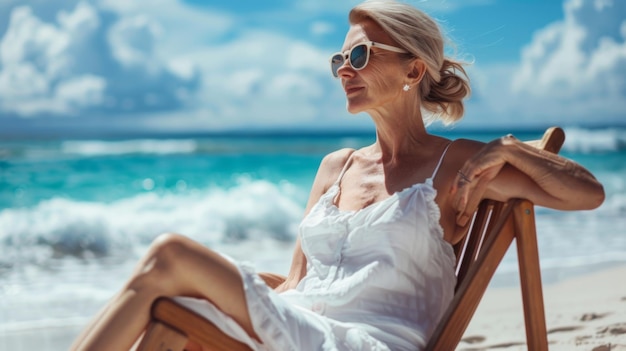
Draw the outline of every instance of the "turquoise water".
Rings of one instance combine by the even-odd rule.
[[[297,229],[317,167],[325,154],[342,147],[361,147],[374,141],[372,134],[282,135],[260,135],[70,140],[0,140],[0,314],[0,329],[12,330],[42,325],[79,324],[94,313],[122,283],[154,237],[163,232],[180,232],[236,258],[254,261],[260,269],[286,274]],[[607,201],[598,210],[572,213],[537,209],[541,262],[545,280],[555,280],[596,267],[626,262],[626,131],[617,129],[591,130],[570,128],[562,154],[581,163],[592,171],[606,187]],[[495,277],[505,284],[516,275],[515,255],[507,255]],[[504,133],[465,133],[456,131],[438,133],[451,138],[471,138],[487,141]],[[521,139],[538,139],[542,133],[512,132]]]

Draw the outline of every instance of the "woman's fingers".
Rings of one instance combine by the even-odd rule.
[[[480,202],[484,197],[490,183],[498,174],[506,162],[503,145],[507,142],[515,139],[511,136],[507,136],[493,141],[485,145],[482,149],[466,162],[457,173],[450,192],[453,196],[453,205],[457,212],[456,222],[458,226],[463,227],[467,225],[473,214]]]
[[[473,172],[464,167],[458,172],[453,186],[454,198],[453,204],[457,212],[457,218],[456,216],[457,225],[462,227],[466,226],[473,215],[484,195],[487,190],[489,184],[498,173],[503,165],[497,165],[478,173]]]
[[[455,179],[452,190],[454,194],[453,206],[454,206],[457,212],[457,225],[464,226],[460,223],[467,223],[469,218],[467,215],[467,207],[469,200],[469,196],[472,192],[472,179],[466,174],[463,171],[459,170]]]
[[[472,183],[472,190],[467,193],[467,198],[464,207],[462,211],[458,213],[457,218],[457,225],[464,227],[468,224],[483,197],[488,185],[490,180],[483,176],[474,179]]]

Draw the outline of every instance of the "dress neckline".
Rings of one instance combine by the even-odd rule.
[[[448,143],[444,149],[432,174],[429,178],[427,178],[422,182],[415,183],[391,194],[387,197],[381,200],[372,203],[360,209],[352,210],[343,210],[338,207],[335,200],[341,191],[340,183],[345,173],[352,163],[354,152],[354,150],[350,155],[339,175],[336,180],[327,191],[328,194],[332,188],[334,190],[332,196],[329,197],[330,206],[340,213],[358,213],[373,207],[378,207],[380,203],[385,203],[389,199],[398,197],[410,190],[415,189],[420,185],[428,185],[436,195],[436,190],[433,185],[434,179],[438,172],[443,162],[445,156],[449,148],[453,143],[453,141]],[[438,204],[435,203],[436,207],[439,208]],[[435,202],[433,197],[433,202]]]
[[[398,199],[402,196],[424,186],[430,188],[436,195],[436,190],[433,185],[433,179],[430,177],[423,182],[415,183],[398,191],[394,192],[384,199],[374,202],[362,208],[352,210],[342,209],[338,207],[335,201],[337,195],[340,193],[341,189],[338,182],[336,182],[328,189],[326,193],[328,205],[338,213],[345,214],[355,214],[363,212],[367,212],[374,208],[379,207],[393,199]],[[434,205],[438,207],[435,201]],[[433,197],[433,203],[434,201],[434,195]]]
[[[423,182],[415,183],[399,191],[395,192],[388,197],[370,204],[364,208],[353,210],[347,210],[341,209],[335,204],[334,199],[340,188],[338,184],[333,184],[319,200],[318,206],[323,204],[326,211],[331,211],[334,215],[345,218],[344,220],[352,221],[377,210],[384,205],[392,201],[397,201],[403,196],[407,196],[407,194],[412,194],[419,189],[424,189],[427,193],[425,197],[426,205],[429,213],[429,217],[433,222],[433,230],[443,239],[444,231],[440,223],[441,214],[441,210],[438,204],[435,200],[438,191],[434,188],[432,178],[428,178]]]

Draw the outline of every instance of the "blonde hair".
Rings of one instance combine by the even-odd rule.
[[[463,99],[470,95],[469,79],[461,62],[444,57],[444,38],[438,25],[433,19],[423,12],[410,5],[390,0],[378,0],[365,2],[353,8],[349,15],[349,20],[352,25],[370,19],[376,23],[394,40],[414,57],[418,57],[425,62],[427,69],[419,86],[422,108],[431,113],[423,118],[428,123],[439,118],[444,124],[451,124],[461,119],[464,112]]]

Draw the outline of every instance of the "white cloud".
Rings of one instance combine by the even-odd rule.
[[[302,12],[307,13],[334,13],[347,14],[350,9],[362,1],[363,0],[344,0],[340,1],[332,0],[301,0],[299,1],[294,1],[293,4],[294,9],[292,11]]]
[[[615,0],[595,0],[594,3],[594,7],[597,11],[601,11],[605,8],[609,8],[613,5],[613,1]]]
[[[34,65],[29,63],[17,64],[9,66],[12,69],[6,69],[0,72],[0,95],[4,98],[1,100],[9,100],[22,99],[30,97],[45,96],[49,90],[48,82],[42,73],[40,73]]]
[[[323,36],[334,32],[335,28],[335,26],[328,22],[320,21],[316,21],[311,24],[310,29],[311,34],[315,36]]]
[[[222,126],[229,127],[240,125],[292,125],[301,122],[324,119],[326,109],[330,104],[342,103],[332,96],[343,97],[338,92],[339,85],[331,79],[326,63],[326,52],[307,43],[298,41],[276,33],[256,30],[244,32],[239,38],[222,45],[207,47],[189,54],[185,59],[197,63],[204,77],[201,94],[198,99],[198,107],[206,118],[219,120]],[[206,123],[205,119],[195,119]]]
[[[335,14],[344,15],[346,19],[350,10],[357,5],[363,2],[363,0],[301,0],[292,2],[292,8],[287,9],[288,13],[323,14]],[[427,12],[442,13],[457,11],[467,7],[482,6],[492,4],[497,0],[399,0],[405,2]]]
[[[50,112],[59,113],[63,112],[63,102],[56,103],[49,97],[52,93],[51,81],[58,78],[58,74],[69,63],[59,54],[66,50],[69,41],[68,35],[56,27],[42,22],[33,15],[30,7],[18,7],[13,10],[8,30],[0,44],[0,60],[2,67],[0,74],[0,102],[3,109],[28,116],[43,112]]]
[[[39,115],[48,116],[87,115],[177,108],[185,103],[180,94],[181,90],[193,90],[197,79],[193,69],[187,69],[186,75],[178,76],[179,70],[172,70],[169,62],[155,53],[155,46],[160,33],[158,23],[147,16],[119,16],[103,10],[88,2],[59,1],[48,3],[48,6],[58,5],[53,12],[56,21],[45,21],[29,6],[12,7],[6,32],[0,39],[0,115],[13,115],[31,117]]]
[[[343,94],[338,83],[330,77],[327,60],[328,51],[293,37],[294,33],[271,31],[248,25],[244,17],[189,5],[177,0],[94,0],[89,2],[72,0],[31,0],[21,7],[10,7],[11,19],[4,34],[0,31],[0,116],[44,117],[74,115],[84,119],[105,120],[110,116],[123,117],[125,125],[162,129],[195,130],[249,126],[281,126],[308,123],[316,125],[337,123],[338,115],[345,115]],[[292,5],[308,7],[320,14],[340,7],[344,14],[351,5],[328,2],[330,7],[315,1]],[[327,35],[334,30],[329,23],[312,22],[311,35]],[[344,123],[356,123],[353,118]]]
[[[523,50],[521,68],[514,77],[513,82],[514,91],[527,93],[536,96],[554,95],[556,90],[563,98],[584,94],[594,94],[599,91],[604,94],[613,92],[607,90],[607,80],[616,75],[621,81],[626,75],[626,36],[620,31],[626,24],[626,5],[603,1],[598,7],[598,1],[570,1],[565,4],[565,19],[549,26],[536,33],[533,42]],[[608,24],[612,32],[594,30],[594,27]]]
[[[457,11],[465,7],[482,6],[488,5],[494,3],[495,0],[416,0],[411,2],[417,7],[428,12],[450,12]]]
[[[83,2],[79,2],[73,12],[69,13],[65,11],[60,11],[58,17],[59,26],[78,37],[91,33],[100,26],[99,18],[94,8]]]
[[[181,0],[99,0],[99,6],[104,10],[113,12],[121,18],[145,17],[157,21],[162,32],[158,39],[158,45],[155,45],[155,53],[166,60],[176,59],[179,54],[188,52],[195,48],[205,46],[211,42],[220,39],[225,35],[231,33],[239,27],[236,17],[228,13],[213,10],[209,11],[187,5]]]
[[[65,102],[72,107],[82,108],[81,107],[97,105],[101,104],[104,99],[104,91],[106,87],[106,81],[104,78],[92,75],[85,75],[63,81],[63,82],[57,85],[55,95],[61,100]]]
[[[120,20],[112,26],[108,33],[108,37],[111,47],[113,56],[123,65],[127,67],[146,65],[152,65],[153,59],[155,40],[161,30],[157,24],[146,16],[139,15],[134,17],[124,18]]]
[[[247,96],[252,96],[256,93],[258,86],[262,83],[264,76],[263,70],[259,68],[251,68],[247,69],[243,69],[235,72],[228,77],[224,82],[223,87],[228,93],[230,95],[237,98],[244,98]]]
[[[292,70],[304,70],[311,71],[322,74],[329,74],[330,70],[328,62],[328,58],[329,54],[304,42],[291,42],[288,46],[283,58],[285,66]]]
[[[626,2],[605,0],[566,0],[564,4],[564,18],[537,31],[532,40],[522,51],[520,64],[473,68],[472,73],[481,84],[476,85],[476,101],[472,102],[470,111],[498,116],[494,122],[537,124],[588,124],[600,120],[606,123],[624,121],[626,109]]]
[[[12,13],[8,29],[0,45],[0,60],[4,66],[21,63],[22,61],[29,60],[38,66],[47,65],[47,60],[62,50],[65,44],[60,32],[56,27],[43,23],[32,14],[32,10],[28,7],[16,7]]]

